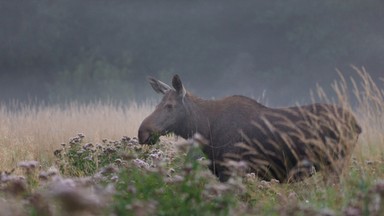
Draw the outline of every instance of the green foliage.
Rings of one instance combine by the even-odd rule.
[[[294,215],[330,215],[339,214],[343,212],[356,211],[366,214],[381,212],[381,208],[374,204],[377,196],[381,196],[382,182],[376,182],[383,172],[379,172],[382,163],[370,163],[366,164],[358,162],[354,159],[352,165],[340,184],[330,185],[326,184],[321,174],[294,184],[281,184],[275,181],[268,182],[259,180],[254,174],[247,174],[244,178],[240,178],[243,182],[232,183],[236,178],[225,184],[221,184],[212,176],[204,165],[205,160],[195,160],[200,157],[201,152],[197,147],[192,145],[186,149],[187,154],[179,154],[171,160],[151,160],[150,152],[155,150],[148,150],[146,154],[142,154],[134,163],[126,166],[120,171],[113,203],[111,210],[119,215],[130,214],[183,215],[227,215],[236,212],[240,214],[279,215],[283,214]],[[152,147],[163,149],[161,141],[160,144]],[[239,209],[239,205],[247,206]],[[246,189],[240,189],[244,185]]]
[[[92,174],[96,171],[97,166],[95,161],[93,161],[91,157],[94,155],[88,150],[83,150],[83,149],[80,142],[73,142],[69,147],[67,152],[64,152],[63,158],[61,158],[63,163],[62,165],[59,165],[61,171],[64,175],[77,176],[84,176]]]
[[[236,207],[237,200],[233,193],[238,191],[237,187],[226,186],[218,182],[205,165],[205,161],[191,158],[184,153],[171,159],[163,155],[162,144],[151,146],[141,146],[135,140],[125,137],[120,141],[111,141],[103,140],[103,144],[94,147],[91,143],[84,144],[84,135],[80,134],[70,140],[68,144],[62,144],[63,148],[55,151],[58,166],[62,174],[66,176],[90,176],[95,175],[97,171],[104,176],[101,181],[102,185],[107,185],[114,181],[116,192],[113,197],[113,201],[110,210],[120,215],[154,214],[161,215],[229,215],[230,211]],[[189,154],[200,155],[202,150],[186,144]],[[110,164],[121,167],[120,171],[116,173],[109,168]]]
[[[158,143],[160,140],[160,138],[161,134],[159,133],[152,133],[150,137],[149,136],[148,144],[152,144],[151,145]]]
[[[208,198],[207,189],[212,182],[203,173],[201,165],[196,161],[194,163],[185,165],[179,176],[167,176],[159,166],[157,169],[141,169],[136,167],[132,167],[128,169],[124,169],[119,175],[119,181],[116,187],[118,192],[115,196],[115,210],[118,215],[137,215],[144,212],[149,215],[153,214],[162,215],[229,215],[230,209],[234,208],[236,203],[236,198],[227,187],[224,192],[217,189],[217,196]],[[213,184],[220,184],[216,182]]]
[[[129,157],[142,149],[140,148],[135,148],[132,146],[138,142],[135,140],[125,137],[120,141],[113,141],[103,140],[102,144],[93,145],[92,143],[83,143],[84,139],[84,135],[80,134],[70,140],[68,144],[62,144],[63,148],[55,151],[54,153],[57,159],[55,164],[59,167],[61,174],[68,176],[89,176],[95,174],[99,169],[114,163],[120,164],[123,159]]]
[[[13,211],[20,215],[51,215],[60,211],[66,214],[77,214],[83,212],[123,215],[275,215],[354,215],[379,215],[383,214],[384,190],[382,160],[368,161],[353,159],[351,164],[340,184],[328,185],[322,180],[322,175],[318,173],[305,181],[292,184],[281,184],[274,180],[269,182],[260,180],[253,174],[247,174],[243,177],[233,177],[228,183],[220,183],[207,168],[206,160],[196,160],[196,155],[200,156],[197,145],[186,143],[179,147],[185,151],[175,152],[164,142],[149,146],[140,146],[136,140],[125,137],[119,141],[110,141],[104,140],[99,152],[89,144],[83,144],[84,136],[79,134],[67,143],[60,152],[56,151],[59,166],[65,165],[59,169],[67,177],[61,177],[57,171],[53,170],[44,171],[39,169],[38,161],[19,162],[17,170],[10,172],[1,172],[0,185],[0,197],[5,198],[0,202],[3,212]],[[15,176],[15,172],[21,173],[23,177]],[[84,159],[89,156],[93,156],[93,160]],[[108,150],[112,145],[115,151]],[[4,208],[4,204],[13,208]],[[78,151],[86,152],[78,155]],[[87,149],[96,150],[87,152]]]

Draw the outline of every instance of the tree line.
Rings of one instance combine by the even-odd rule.
[[[205,1],[201,0],[185,1],[160,1],[46,0],[0,1],[0,97],[1,101],[34,99],[52,102],[59,102],[73,99],[86,101],[107,99],[121,101],[139,100],[153,95],[145,80],[145,76],[152,75],[168,82],[174,73],[178,73],[189,88],[197,94],[207,97],[219,97],[230,94],[244,94],[258,99],[264,92],[271,104],[287,104],[308,100],[309,88],[314,88],[317,82],[327,87],[337,76],[335,67],[344,72],[346,76],[353,75],[350,65],[365,66],[374,78],[383,76],[384,45],[384,2],[380,0],[320,1],[297,0],[291,1],[278,0],[274,1]]]

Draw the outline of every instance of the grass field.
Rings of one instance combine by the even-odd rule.
[[[206,160],[191,160],[186,149],[195,150],[195,145],[173,137],[162,138],[159,144],[152,146],[140,146],[135,139],[128,139],[136,136],[139,125],[155,106],[151,103],[123,105],[104,103],[83,104],[75,102],[60,106],[28,105],[22,104],[0,105],[0,169],[1,173],[0,190],[0,216],[11,212],[15,215],[157,215],[384,215],[384,93],[375,83],[363,69],[355,68],[360,77],[347,87],[344,79],[334,84],[339,103],[345,106],[351,106],[346,92],[353,91],[358,105],[353,109],[363,130],[352,158],[339,184],[329,185],[325,184],[320,173],[302,182],[291,184],[283,184],[261,181],[251,174],[234,178],[225,184],[219,183],[206,168]],[[316,94],[325,101],[328,101],[319,87]],[[56,149],[60,149],[60,153],[54,154]]]
[[[50,105],[32,105],[18,104],[5,106],[0,104],[0,170],[8,169],[14,167],[19,161],[28,160],[37,160],[48,166],[53,164],[53,151],[62,143],[66,143],[70,138],[79,133],[85,133],[89,142],[101,142],[102,139],[108,139],[117,140],[124,136],[128,136],[132,137],[137,136],[137,129],[141,122],[150,112],[153,107],[150,102],[139,105],[135,103],[128,105],[116,105],[108,103],[94,103],[85,105],[75,102],[60,106]]]

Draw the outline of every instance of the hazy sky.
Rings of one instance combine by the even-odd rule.
[[[349,65],[365,66],[375,79],[383,75],[384,49],[384,4],[382,0],[320,1],[297,0],[291,1],[207,1],[162,1],[42,0],[0,1],[0,99],[31,99],[59,101],[63,99],[81,98],[128,100],[155,96],[144,78],[148,75],[153,75],[169,83],[173,74],[180,74],[186,86],[192,91],[207,98],[217,98],[225,95],[240,94],[258,98],[265,94],[271,105],[288,105],[297,102],[308,102],[309,89],[315,89],[317,82],[330,92],[331,82],[338,77],[336,67],[348,77],[356,74]]]

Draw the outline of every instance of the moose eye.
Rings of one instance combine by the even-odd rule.
[[[167,111],[171,111],[173,109],[173,105],[171,104],[166,104],[165,107]]]

